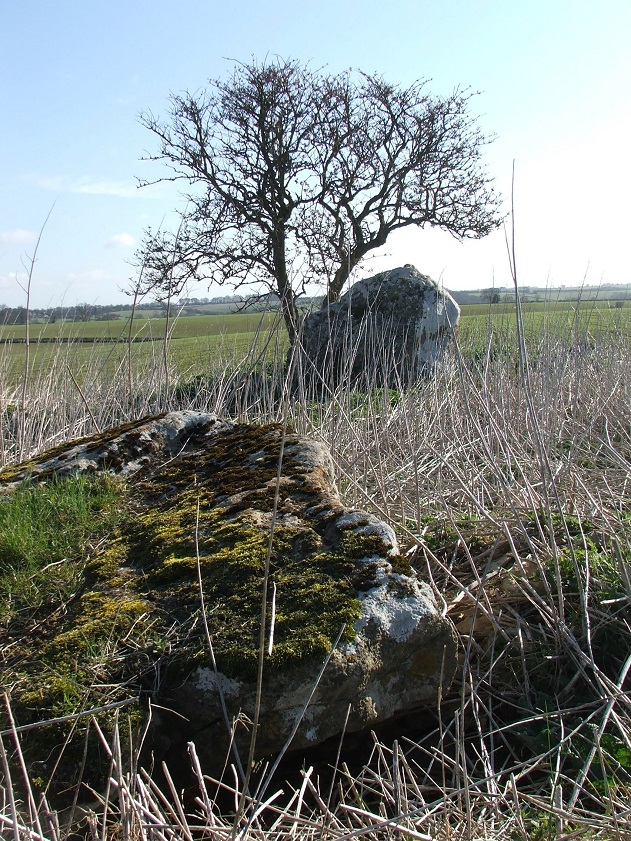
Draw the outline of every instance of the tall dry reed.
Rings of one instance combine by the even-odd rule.
[[[524,347],[499,342],[490,328],[468,346],[456,344],[442,366],[404,389],[396,386],[408,378],[394,364],[382,336],[373,337],[374,352],[384,354],[378,380],[369,369],[358,383],[338,371],[313,372],[304,358],[295,356],[288,371],[283,345],[271,353],[262,336],[238,365],[227,353],[205,360],[194,378],[173,366],[165,388],[163,348],[148,342],[130,378],[129,346],[113,346],[106,362],[100,352],[73,365],[74,345],[59,343],[52,367],[37,369],[35,353],[24,393],[7,379],[0,383],[0,441],[3,464],[66,439],[155,411],[192,407],[255,422],[277,420],[326,443],[332,452],[345,504],[374,511],[394,526],[414,568],[432,584],[438,603],[453,620],[461,640],[460,674],[423,733],[402,731],[394,742],[376,738],[362,768],[350,767],[343,745],[325,785],[309,767],[290,780],[269,786],[263,799],[242,787],[237,772],[233,784],[206,779],[190,745],[191,765],[198,783],[194,803],[184,804],[165,770],[166,792],[102,735],[111,757],[111,786],[84,812],[83,827],[91,838],[187,839],[236,837],[246,825],[248,838],[371,838],[492,839],[631,838],[631,727],[628,673],[631,666],[631,522],[629,517],[631,488],[631,351],[629,335],[618,331],[595,340],[576,329],[557,333],[543,330]],[[31,791],[20,758],[18,731],[3,732],[3,773],[0,810],[3,838],[65,839],[68,824]],[[247,821],[237,826],[225,809],[226,793]],[[348,372],[356,348],[348,348]]]

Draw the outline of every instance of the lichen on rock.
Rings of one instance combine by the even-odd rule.
[[[295,739],[296,747],[311,745],[341,731],[350,705],[347,729],[361,729],[436,700],[455,670],[455,643],[452,625],[437,611],[429,588],[419,581],[399,553],[394,530],[369,513],[345,509],[334,486],[332,458],[324,446],[277,425],[237,424],[202,413],[179,412],[143,420],[51,451],[0,476],[9,493],[18,481],[45,482],[51,477],[106,470],[121,477],[120,498],[126,513],[109,539],[84,562],[83,584],[65,611],[47,626],[45,642],[20,664],[21,677],[10,686],[18,715],[27,719],[36,705],[43,717],[59,709],[59,696],[67,698],[68,686],[52,679],[35,704],[38,676],[42,670],[76,678],[72,703],[94,705],[116,685],[116,697],[142,692],[178,714],[155,710],[148,744],[158,759],[194,738],[200,755],[209,766],[223,762],[230,738],[221,709],[220,688],[230,716],[252,715],[259,649],[261,600],[266,560],[275,592],[274,638],[270,654],[265,656],[265,682],[257,754],[272,753],[282,745],[312,691],[314,679],[341,629],[343,633]],[[200,584],[218,672],[212,668],[201,613]],[[237,743],[248,736],[242,729],[237,734]]]
[[[433,375],[444,359],[455,332],[460,314],[459,307],[450,295],[431,278],[420,273],[414,266],[408,264],[358,281],[352,285],[339,301],[309,314],[302,323],[300,348],[305,357],[304,371],[313,371],[315,383],[322,381],[335,384],[346,381],[374,387],[388,385],[396,388],[413,384],[421,378]]]

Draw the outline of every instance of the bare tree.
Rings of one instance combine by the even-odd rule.
[[[78,320],[82,322],[87,322],[90,320],[93,313],[93,308],[89,303],[85,303],[75,305],[75,314]]]
[[[471,95],[457,91],[445,99],[424,94],[425,83],[418,82],[405,89],[390,85],[380,77],[361,74],[357,81],[351,73],[325,80],[325,98],[329,106],[319,124],[321,132],[316,145],[322,156],[320,172],[321,182],[318,211],[322,211],[321,238],[326,244],[327,256],[334,268],[329,280],[325,305],[338,299],[351,272],[370,250],[383,246],[391,232],[404,227],[432,225],[445,229],[458,238],[484,236],[499,225],[498,201],[481,166],[480,155],[486,141],[466,111]]]
[[[492,287],[481,292],[481,297],[482,301],[491,304],[497,304],[501,302],[501,297],[498,291]]]
[[[237,64],[227,81],[215,80],[201,93],[172,96],[169,116],[164,122],[145,112],[140,121],[159,139],[159,151],[149,159],[165,161],[173,173],[157,180],[185,180],[190,188],[177,237],[164,233],[146,235],[140,256],[148,283],[160,286],[168,276],[181,284],[192,278],[239,285],[258,283],[279,296],[290,339],[294,340],[298,321],[296,300],[307,282],[321,282],[326,289],[325,304],[337,300],[351,272],[370,250],[383,246],[392,231],[411,225],[441,227],[457,237],[483,237],[499,224],[498,202],[480,161],[481,151],[486,142],[467,110],[471,95],[457,91],[445,98],[426,96],[421,81],[406,89],[387,84],[381,77],[349,72],[335,76],[314,72],[294,61]]]

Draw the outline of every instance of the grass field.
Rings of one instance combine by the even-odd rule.
[[[128,322],[114,321],[36,325],[31,326],[29,359],[30,377],[45,377],[59,364],[68,365],[80,381],[97,369],[115,377],[128,365],[130,354],[134,369],[141,371],[163,363],[166,322],[165,318],[139,319],[133,321],[130,347]],[[238,365],[248,353],[255,339],[260,350],[270,341],[273,353],[288,346],[279,313],[244,313],[207,316],[191,316],[172,320],[168,327],[168,364],[171,375],[177,379],[201,376],[226,365]],[[543,335],[551,334],[575,342],[589,343],[606,334],[627,335],[631,330],[631,305],[620,309],[607,303],[537,302],[523,305],[525,333],[530,343],[535,346]],[[488,338],[492,333],[495,351],[515,349],[515,306],[510,304],[475,304],[462,307],[459,329],[459,344],[468,354],[487,353]],[[25,360],[25,326],[0,327],[0,359],[5,386],[15,387],[23,376]]]
[[[59,364],[68,365],[80,380],[86,371],[102,370],[115,378],[131,353],[134,369],[143,370],[163,357],[167,323],[165,319],[138,319],[133,322],[130,344],[129,323],[118,321],[36,325],[31,326],[29,360],[31,376],[45,377]],[[172,320],[168,326],[169,365],[178,376],[197,375],[214,367],[213,358],[237,360],[244,357],[256,336],[266,337],[278,322],[278,314],[244,314],[211,316],[193,316]],[[24,326],[0,327],[0,358],[5,382],[16,384],[24,372],[26,331]]]
[[[232,334],[253,333],[258,329],[268,329],[278,319],[275,313],[229,313],[222,315],[206,315],[172,318],[169,324],[169,335],[174,339],[208,336],[218,337]],[[129,337],[129,320],[118,319],[111,321],[96,321],[37,324],[31,325],[30,336],[32,341],[44,340],[85,340],[118,341],[127,342]],[[155,340],[163,339],[166,327],[166,319],[137,317],[133,320],[132,341]],[[25,325],[13,325],[0,328],[0,340],[6,341],[25,340]]]

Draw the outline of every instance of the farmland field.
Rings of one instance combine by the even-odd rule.
[[[169,327],[170,336],[174,339],[202,336],[219,336],[238,333],[254,333],[260,326],[267,330],[277,319],[277,313],[230,313],[225,315],[191,316],[171,320]],[[32,324],[30,331],[32,340],[76,340],[80,339],[127,342],[129,333],[129,320],[118,319],[109,321],[65,322],[41,324]],[[153,340],[161,340],[164,336],[166,322],[164,318],[153,318],[135,317],[132,327],[132,337],[134,341]],[[25,325],[13,325],[0,328],[0,340],[23,340],[25,336]]]
[[[166,323],[164,318],[138,318],[133,321],[130,346],[128,321],[96,321],[30,325],[29,371],[33,377],[45,377],[57,364],[67,365],[79,379],[97,370],[114,376],[131,361],[137,371],[163,364]],[[177,378],[188,378],[239,364],[253,347],[253,357],[283,354],[287,346],[286,335],[278,312],[181,317],[170,322],[167,355],[170,373]],[[537,303],[523,304],[524,326],[527,339],[533,345],[544,335],[554,335],[574,342],[589,343],[602,334],[628,335],[631,329],[631,306],[613,307],[607,302],[587,302],[579,305],[574,302]],[[515,305],[504,303],[495,305],[475,304],[462,306],[458,343],[464,353],[479,355],[488,349],[491,335],[494,351],[515,348]],[[15,386],[23,375],[25,358],[25,326],[0,327],[0,360],[5,387]]]
[[[543,338],[553,336],[575,343],[591,343],[602,335],[629,335],[631,328],[631,306],[614,307],[608,302],[562,302],[546,303],[538,302],[522,304],[522,311],[525,336],[531,347],[539,343]],[[459,328],[459,341],[462,348],[475,352],[486,350],[490,334],[494,339],[495,346],[514,346],[516,333],[515,306],[510,304],[488,305],[473,304],[462,306]]]
[[[130,353],[135,368],[143,369],[163,356],[166,325],[166,319],[139,319],[133,321],[131,346],[129,342],[129,321],[96,321],[81,323],[31,325],[29,366],[34,376],[44,376],[58,364],[68,365],[80,378],[82,371],[95,368],[115,374],[128,360]],[[169,364],[179,375],[196,374],[217,366],[216,361],[243,359],[258,334],[262,342],[278,324],[278,314],[243,313],[214,316],[193,316],[173,320],[169,325],[168,351]],[[25,326],[2,327],[0,331],[0,360],[5,381],[13,384],[23,375],[25,355]]]

